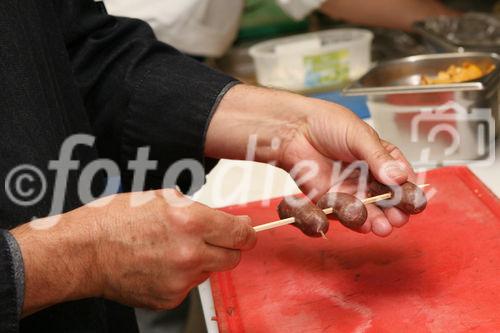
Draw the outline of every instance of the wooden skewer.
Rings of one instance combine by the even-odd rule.
[[[272,229],[291,224],[295,223],[295,218],[293,217],[284,219],[256,226],[254,228],[255,232],[259,232]],[[392,197],[392,193],[387,193],[365,199],[361,201],[365,204],[370,204],[389,199]],[[327,208],[322,211],[327,215],[333,214],[333,208]],[[418,185],[420,188],[424,188],[430,186],[429,184]],[[326,235],[322,234],[323,238],[326,238]]]

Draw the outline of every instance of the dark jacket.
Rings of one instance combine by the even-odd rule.
[[[108,16],[101,5],[90,0],[1,0],[0,5],[0,176],[0,190],[0,333],[27,332],[137,332],[132,309],[100,299],[88,299],[55,306],[18,321],[16,279],[16,269],[6,235],[7,231],[35,217],[46,217],[50,210],[53,187],[54,172],[49,170],[48,161],[57,160],[62,142],[72,134],[85,133],[96,135],[95,147],[77,146],[72,157],[81,162],[80,170],[70,172],[64,206],[65,212],[81,206],[76,187],[81,169],[87,164],[99,158],[111,158],[121,166],[125,191],[130,187],[130,176],[126,170],[128,161],[136,158],[137,147],[151,146],[151,159],[158,161],[159,167],[147,175],[147,189],[159,188],[166,169],[177,160],[189,158],[205,163],[203,153],[206,130],[213,110],[224,92],[234,84],[234,80],[182,55],[172,48],[157,41],[149,27],[141,21]],[[12,201],[3,185],[8,174],[15,167],[26,163],[38,167],[47,179],[48,188],[45,195],[35,205],[23,206]],[[101,188],[105,182],[103,175],[95,178],[95,189]],[[180,180],[181,185],[189,185],[189,176]]]

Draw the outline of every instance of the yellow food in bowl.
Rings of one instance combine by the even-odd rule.
[[[446,71],[440,71],[436,77],[426,76],[428,75],[423,75],[421,79],[421,85],[445,84],[454,83],[459,83],[474,80],[482,77],[490,73],[495,69],[495,65],[491,65],[488,69],[484,71],[478,66],[474,64],[468,63],[463,63],[462,66],[458,66],[454,65],[449,66]]]

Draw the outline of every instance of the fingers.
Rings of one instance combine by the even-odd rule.
[[[204,253],[203,268],[202,266],[203,271],[212,272],[218,272],[230,270],[235,268],[239,263],[241,259],[241,251],[237,250],[231,250],[208,245]]]
[[[382,210],[376,206],[372,204],[366,206],[368,214],[368,221],[370,221],[371,227],[371,231],[376,235],[382,237],[386,237],[390,235],[393,229],[391,224],[386,216]]]
[[[372,230],[372,223],[370,219],[367,219],[364,224],[360,227],[356,229],[352,229],[355,231],[363,234],[367,234],[371,232]]]
[[[290,175],[294,180],[296,184],[307,197],[314,202],[333,185],[331,175],[332,167],[331,160],[325,158],[323,155],[316,151],[312,151],[305,154],[300,153],[301,161],[289,167],[289,171]]]
[[[255,245],[257,240],[255,231],[253,229],[250,224],[251,221],[249,217],[245,216],[234,216],[220,211],[209,209],[205,218],[208,224],[205,232],[203,238],[206,243],[211,245],[223,248],[237,250],[249,250],[256,246]]]
[[[399,209],[394,207],[390,207],[392,208],[384,208],[382,209],[390,224],[394,227],[398,228],[403,226],[408,223],[410,216],[410,215],[405,213]]]
[[[403,166],[402,166],[400,161],[395,159],[386,148],[375,131],[367,125],[369,130],[364,129],[352,134],[350,141],[350,147],[354,154],[358,159],[366,161],[376,179],[383,183],[396,184],[400,184],[406,181],[409,177],[408,170]]]
[[[397,147],[391,143],[385,140],[381,139],[381,142],[384,147],[395,160],[401,162],[403,166],[406,170],[408,174],[408,181],[413,182],[417,181],[416,180],[416,175],[414,170],[410,163],[398,147]]]
[[[398,228],[404,226],[409,220],[409,215],[399,209],[394,207],[382,209],[373,204],[366,205],[367,217],[363,225],[356,228],[351,228],[344,223],[340,222],[352,230],[365,234],[372,232],[376,235],[382,237],[388,237],[392,232],[394,227]],[[334,218],[338,219],[337,216]]]
[[[394,207],[382,209],[372,204],[367,205],[368,216],[367,223],[364,225],[371,225],[371,231],[376,235],[381,237],[385,237],[389,236],[392,232],[394,227],[398,228],[404,226],[409,220],[409,215]],[[363,232],[369,230],[367,226],[362,226],[364,227]]]
[[[190,277],[207,277],[200,273],[223,271],[234,268],[239,262],[242,250],[252,249],[256,243],[256,234],[250,223],[251,219],[247,216],[236,216],[217,210],[213,209],[193,201],[189,207],[174,209],[169,213],[169,217],[176,229],[187,238],[182,240],[176,248],[177,254],[174,259],[179,271],[185,272]],[[203,282],[196,279],[196,283]]]
[[[256,243],[256,234],[250,224],[251,220],[246,216],[237,217],[215,209],[210,208],[202,204],[190,200],[185,201],[183,195],[175,191],[168,192],[164,190],[160,193],[167,201],[169,207],[167,219],[170,220],[172,225],[195,238],[201,238],[207,243],[216,246],[230,249],[243,250],[248,250],[253,248]],[[174,206],[172,202],[189,202],[189,205],[179,206]],[[166,197],[165,193],[170,195]]]

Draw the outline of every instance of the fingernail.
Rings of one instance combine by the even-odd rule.
[[[242,223],[249,224],[251,224],[251,219],[250,217],[245,215],[240,215],[242,216],[237,216],[238,221]]]
[[[390,235],[392,231],[392,228],[388,221],[384,219],[375,219],[372,223],[372,229],[375,234],[381,237],[386,237]]]
[[[400,180],[406,176],[406,174],[404,170],[401,166],[392,164],[392,165],[386,167],[384,170],[385,175],[391,179],[392,180],[396,181]]]

